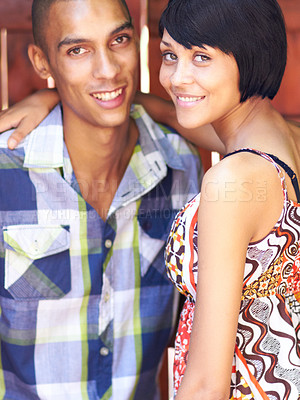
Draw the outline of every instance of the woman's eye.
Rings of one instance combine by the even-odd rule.
[[[68,51],[68,54],[75,55],[81,55],[85,53],[87,51],[83,48],[81,47],[78,47],[74,48]]]
[[[204,62],[206,62],[210,60],[210,57],[207,56],[202,54],[199,54],[195,56],[195,61],[203,63]]]
[[[169,62],[173,62],[177,60],[177,56],[174,53],[168,52],[164,53],[162,55],[164,61]]]

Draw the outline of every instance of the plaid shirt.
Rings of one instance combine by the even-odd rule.
[[[164,247],[173,217],[181,206],[199,191],[200,165],[198,155],[189,144],[177,135],[154,123],[140,106],[133,106],[131,115],[136,121],[140,135],[129,165],[114,198],[105,223],[81,195],[63,139],[61,109],[59,105],[15,151],[8,150],[6,143],[9,132],[0,136],[0,221],[2,232],[0,243],[0,398],[12,400],[79,400],[84,399],[145,400],[159,399],[159,394],[155,383],[162,354],[169,340],[174,320],[175,300],[173,287],[166,276],[163,258]]]

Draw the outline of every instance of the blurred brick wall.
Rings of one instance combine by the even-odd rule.
[[[6,27],[8,30],[8,45],[9,89],[10,105],[38,89],[45,86],[45,82],[36,76],[27,57],[27,44],[32,41],[31,30],[31,19],[30,14],[31,0],[0,0],[0,27]],[[286,116],[300,120],[300,0],[279,0],[286,19],[288,38],[288,62],[286,71],[281,88],[274,101],[274,105]],[[159,83],[158,76],[161,59],[159,48],[160,39],[158,33],[158,23],[161,12],[167,3],[167,0],[148,0],[150,40],[149,46],[150,58],[150,73],[151,91],[164,97],[167,96]],[[141,4],[146,0],[128,0],[128,4],[136,25],[139,29]]]
[[[32,41],[30,12],[32,0],[0,0],[0,28],[8,28],[8,67],[9,101],[11,105],[38,89],[45,87],[45,81],[40,79],[33,70],[27,56],[27,44]],[[280,90],[273,103],[279,111],[288,117],[300,120],[300,0],[279,0],[285,16],[287,26],[289,50],[287,68]],[[150,35],[149,51],[151,92],[167,98],[166,94],[159,84],[158,76],[161,60],[159,49],[158,21],[161,13],[168,0],[148,0],[149,25]],[[136,26],[139,30],[141,4],[145,4],[145,0],[127,0],[131,12]],[[163,400],[167,399],[166,374],[166,368],[163,368],[162,381]],[[210,153],[201,149],[201,154],[206,170],[210,165]]]

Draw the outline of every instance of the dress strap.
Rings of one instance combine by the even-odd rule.
[[[274,161],[284,169],[290,178],[295,192],[297,198],[297,202],[300,203],[300,193],[298,181],[296,174],[288,165],[277,157],[271,154],[267,153],[267,155],[271,157]]]
[[[294,171],[284,162],[277,157],[271,154],[248,148],[243,148],[245,149],[240,149],[230,153],[226,154],[223,158],[225,158],[231,155],[242,152],[248,152],[252,153],[257,154],[272,162],[275,166],[279,174],[281,172],[278,166],[279,165],[283,168],[290,178],[295,191],[296,196],[297,198],[297,202],[300,203],[300,193],[298,181],[297,177]],[[283,187],[286,200],[287,198],[287,194],[284,177],[283,178],[284,185]]]

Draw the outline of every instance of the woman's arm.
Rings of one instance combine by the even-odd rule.
[[[235,345],[247,247],[250,241],[261,238],[268,233],[279,217],[282,207],[282,191],[277,173],[272,165],[265,165],[265,161],[258,159],[255,175],[250,170],[248,157],[245,162],[240,162],[241,157],[236,156],[232,159],[225,159],[207,172],[203,180],[198,221],[199,239],[198,243],[199,255],[197,297],[187,367],[176,400],[228,400],[229,396],[231,372]],[[257,189],[263,169],[268,191],[274,195],[266,194],[266,201],[257,198]]]
[[[43,89],[31,95],[8,109],[1,112],[0,115],[0,132],[13,128],[16,128],[8,140],[8,145],[10,149],[14,149],[21,140],[29,133],[48,115],[51,110],[59,101],[59,97],[55,89]]]
[[[177,120],[175,107],[172,101],[169,101],[152,94],[145,94],[138,92],[135,98],[135,102],[142,105],[154,120],[170,126],[176,130],[183,136],[197,146],[210,151],[216,151],[223,155],[225,151],[224,145],[216,134],[212,126],[208,125],[203,126],[196,129],[185,129],[179,124]]]
[[[0,132],[13,128],[16,128],[8,141],[9,148],[12,149],[45,118],[51,110],[59,101],[59,97],[55,89],[43,89],[26,98],[8,109],[0,113]],[[225,149],[223,144],[219,139],[211,125],[207,125],[193,130],[184,129],[177,121],[175,108],[172,102],[165,100],[154,95],[137,93],[135,102],[142,104],[153,119],[164,124],[171,126],[186,138],[198,146],[211,151],[216,151],[223,154]]]

